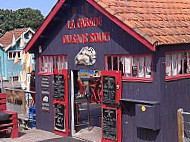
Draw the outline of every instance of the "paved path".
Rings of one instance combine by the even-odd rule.
[[[14,139],[6,138],[0,138],[0,142],[83,142],[81,141],[70,137],[66,138],[56,135],[53,133],[46,131],[33,129],[31,130],[25,130],[19,133],[19,138]]]

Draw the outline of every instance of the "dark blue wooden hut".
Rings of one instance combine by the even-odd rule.
[[[37,95],[36,99],[37,123],[37,128],[54,132],[58,134],[68,135],[72,133],[72,111],[73,107],[72,100],[72,70],[97,70],[102,71],[103,80],[101,84],[106,84],[106,80],[113,81],[108,77],[114,77],[115,85],[115,99],[110,101],[108,96],[108,103],[104,102],[105,96],[104,86],[102,108],[104,114],[110,109],[116,119],[116,125],[112,134],[103,130],[102,141],[122,141],[130,142],[139,141],[178,142],[177,131],[177,109],[182,108],[186,111],[190,111],[190,89],[189,85],[190,81],[190,27],[189,23],[190,3],[188,0],[175,0],[171,1],[163,0],[118,0],[59,0],[29,43],[25,49],[25,52],[29,51],[35,53],[36,67],[36,89]],[[63,77],[66,82],[58,82],[65,87],[65,100],[61,101],[54,99],[55,93],[55,82],[62,81]],[[64,126],[55,123],[57,115],[64,116]],[[60,74],[63,75],[60,79]]]

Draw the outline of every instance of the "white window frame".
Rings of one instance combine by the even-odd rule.
[[[11,51],[8,51],[7,54],[8,60],[14,60],[16,58],[14,57],[13,56],[15,52],[17,53],[18,52],[20,52],[20,57],[17,59],[21,59],[22,54],[22,50],[15,50]],[[10,52],[11,54],[12,52],[12,58],[9,57]],[[15,54],[15,55],[16,55],[17,54]]]
[[[183,50],[179,51],[174,51],[166,52],[165,55],[165,80],[168,81],[176,80],[186,78],[190,78],[190,50]],[[185,64],[186,62],[186,66],[185,68]],[[175,54],[176,56],[176,57],[174,56]]]

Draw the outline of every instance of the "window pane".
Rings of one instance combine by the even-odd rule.
[[[151,66],[151,57],[150,56],[146,56],[145,59],[145,71],[146,75],[145,73],[145,78],[151,78],[151,69],[152,71]]]
[[[63,55],[62,57],[62,61],[63,59],[62,65],[62,69],[65,69],[65,59]]]
[[[56,57],[56,69],[59,70],[59,59],[60,58]]]
[[[171,55],[166,55],[166,76],[171,76]]]
[[[111,56],[107,57],[107,70],[111,70],[112,68],[111,64],[112,66],[111,61],[111,57],[109,57]]]
[[[10,59],[14,58],[12,56],[12,52],[9,52],[9,59]]]
[[[55,57],[53,58],[54,66],[53,64],[53,69],[57,69],[57,65],[56,60],[57,62],[57,57]]]
[[[188,73],[187,60],[187,52],[184,52],[183,61],[184,73],[184,74]]]
[[[44,64],[43,63],[43,59],[44,58],[40,57],[40,71],[43,72],[44,71],[43,68]]]
[[[144,77],[144,57],[139,57],[139,62],[138,73],[138,77]]]
[[[65,59],[65,69],[68,69],[68,62],[66,57],[64,57]]]
[[[57,61],[58,67],[58,72],[61,72],[61,64],[60,55],[58,58],[58,63]]]
[[[190,52],[188,52],[187,55],[187,63],[188,73],[190,73]]]
[[[182,74],[182,54],[180,52],[178,55],[178,62],[177,60],[178,66],[178,74]]]
[[[44,57],[44,72],[48,72],[48,58],[46,57]]]
[[[48,72],[51,72],[51,58],[49,57],[47,57],[48,63]]]
[[[52,74],[53,73],[54,67],[54,57],[51,57],[52,67],[51,66],[52,70]]]
[[[60,73],[62,71],[63,67],[63,58],[64,57],[60,56]]]
[[[13,52],[13,58],[15,58],[16,54],[16,52]]]
[[[131,58],[129,57],[124,58],[125,60],[124,59],[125,67],[124,68],[125,72],[125,76],[128,77],[131,75]]]
[[[20,53],[22,52],[18,51],[17,54],[18,52],[18,58],[20,58]]]
[[[177,74],[177,55],[176,54],[172,54],[172,76],[178,75]]]
[[[118,70],[118,62],[117,57],[113,57],[113,70]]]
[[[124,61],[123,57],[119,57],[119,69],[122,73],[122,77],[124,74]]]
[[[132,60],[132,76],[135,77],[137,76],[137,57],[133,57]]]

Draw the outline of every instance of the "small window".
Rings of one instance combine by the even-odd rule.
[[[166,68],[165,73],[166,71],[166,80],[174,79],[183,77],[181,78],[187,77],[188,74],[190,74],[190,52],[188,51],[184,51],[180,52],[176,52],[168,53],[165,55]]]
[[[107,70],[117,70],[122,72],[123,79],[125,80],[125,79],[130,81],[130,79],[135,80],[139,80],[152,81],[152,58],[149,54],[149,56],[137,56],[133,55],[135,56],[106,56],[107,66]]]
[[[67,60],[65,56],[41,56],[39,59],[39,66],[40,64],[39,71],[41,73],[53,73],[53,70],[56,69],[60,72],[63,70],[61,69],[66,69],[68,68],[67,64],[69,64],[65,62],[67,62]]]
[[[16,56],[16,53],[18,55],[18,59],[21,59],[21,51],[8,51],[8,60],[14,60]]]

